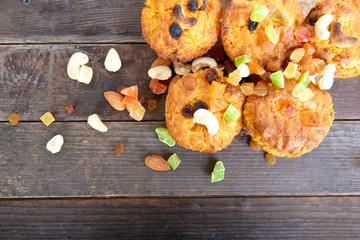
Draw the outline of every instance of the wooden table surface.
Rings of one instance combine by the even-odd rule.
[[[117,0],[59,1],[34,0],[25,6],[20,0],[12,1],[0,0],[0,180],[0,239],[250,239],[357,239],[360,232],[360,77],[336,81],[331,91],[337,118],[324,142],[312,152],[295,159],[279,159],[272,167],[264,161],[264,152],[253,152],[248,146],[248,136],[237,136],[229,148],[217,153],[198,153],[176,146],[171,148],[157,140],[154,129],[164,125],[164,102],[167,95],[155,96],[148,87],[150,80],[146,73],[156,56],[141,36],[140,14],[145,0],[121,1]],[[136,85],[146,100],[156,99],[159,105],[156,111],[147,111],[144,120],[140,122],[133,121],[127,112],[117,112],[110,107],[102,95],[105,91],[114,90],[121,85]],[[90,55],[89,65],[94,69],[94,76],[90,86],[68,79],[66,68],[69,57],[78,50]],[[166,157],[175,152],[183,160],[177,171],[161,172],[152,171],[144,165],[144,158],[151,153]],[[107,72],[102,64],[110,47],[115,48],[121,56],[123,67],[118,73]],[[222,160],[226,167],[226,176],[222,182],[210,184],[210,172],[216,160]],[[100,133],[90,128],[86,122],[87,117],[96,112],[110,129],[107,133]],[[66,141],[60,153],[52,155],[44,146],[56,134],[62,134]],[[57,121],[47,128],[38,119],[47,111],[52,112]],[[9,125],[7,118],[12,111],[21,114],[21,122],[15,127]],[[126,148],[121,158],[114,155],[114,144],[121,141]],[[70,101],[75,107],[75,112],[68,116],[61,106]]]

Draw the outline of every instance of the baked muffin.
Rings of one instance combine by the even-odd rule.
[[[227,147],[241,130],[243,120],[242,115],[243,105],[245,101],[245,97],[238,86],[229,85],[224,80],[222,71],[215,69],[206,69],[183,77],[174,83],[169,90],[165,107],[166,122],[168,131],[178,145],[196,151],[215,152]],[[209,133],[210,131],[206,126],[198,123],[194,123],[194,117],[197,113],[198,109],[208,109],[217,120],[219,128],[217,134]],[[227,120],[224,114],[231,104],[239,115],[231,121]]]
[[[176,61],[187,62],[204,54],[217,42],[220,31],[220,20],[223,11],[222,6],[218,0],[146,0],[142,13],[141,19],[143,36],[152,49],[157,53],[159,57]]]
[[[337,71],[334,77],[343,78],[349,78],[360,74],[360,24],[360,4],[358,0],[344,0],[340,1],[332,0],[322,0],[312,9],[306,18],[304,24],[310,31],[313,37],[311,42],[315,47],[316,51],[314,55],[318,58],[320,58],[326,61],[326,63],[331,63],[335,64]],[[319,18],[326,14],[332,14],[334,18],[328,28],[331,33],[329,40],[321,40],[316,37],[315,32],[315,24]]]
[[[228,5],[222,21],[221,34],[222,42],[225,50],[230,59],[234,61],[236,57],[246,54],[268,71],[275,71],[271,67],[267,66],[268,63],[272,64],[277,63],[277,68],[279,68],[289,56],[289,51],[302,45],[293,39],[293,32],[297,26],[301,24],[303,19],[302,12],[297,0],[232,0]],[[264,6],[270,11],[262,21],[257,23],[249,20],[255,5],[260,5]],[[271,25],[276,32],[280,37],[277,42],[269,39],[265,33],[265,28]],[[286,34],[284,33],[289,33],[292,35]]]
[[[248,97],[244,107],[244,122],[246,133],[249,134],[254,142],[267,152],[280,157],[297,157],[316,148],[322,142],[332,125],[334,119],[334,115],[332,99],[330,95],[327,91],[321,90],[315,85],[311,83],[308,88],[315,94],[312,98],[304,102],[293,96],[292,92],[298,82],[294,79],[290,80],[286,80],[284,88],[279,88],[264,80],[257,83],[267,86],[268,92],[264,97],[260,96],[252,95]]]

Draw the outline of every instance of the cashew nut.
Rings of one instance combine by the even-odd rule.
[[[330,38],[330,31],[327,29],[331,22],[333,21],[334,17],[332,14],[327,14],[320,17],[315,24],[315,34],[318,39],[322,40],[326,40]]]
[[[120,69],[122,65],[120,57],[116,50],[113,48],[111,48],[108,53],[105,59],[104,65],[107,70],[111,72],[116,72]]]
[[[59,152],[61,149],[64,142],[64,139],[62,135],[55,135],[51,140],[50,139],[46,145],[47,150],[54,154]]]
[[[70,78],[75,80],[78,79],[78,78],[80,74],[80,67],[85,64],[88,63],[89,59],[87,55],[83,53],[79,52],[75,52],[70,58],[68,62],[67,69],[67,73]]]
[[[192,72],[194,73],[202,69],[203,68],[207,67],[212,68],[217,68],[217,63],[213,58],[207,57],[202,57],[195,59],[192,63],[191,69],[192,67]]]
[[[102,122],[97,114],[93,114],[89,116],[87,120],[88,124],[93,128],[101,132],[106,132],[108,131],[108,127]]]
[[[324,69],[318,76],[316,79],[316,83],[319,88],[323,90],[327,90],[331,88],[333,84],[334,80],[334,76],[336,71],[336,66],[333,64],[328,64]]]
[[[335,22],[332,27],[330,39],[331,43],[338,47],[348,47],[356,43],[357,42],[357,38],[353,37],[349,37],[344,35],[341,30],[341,23],[337,22]]]
[[[219,123],[216,117],[209,111],[205,109],[199,109],[194,113],[193,118],[194,116],[193,122],[196,123],[200,124],[205,125],[208,130],[209,135],[213,136],[214,135],[219,131]]]
[[[78,78],[77,79],[78,82],[83,82],[81,83],[89,84],[91,82],[93,74],[93,72],[92,68],[85,65],[82,65],[80,68],[80,73]]]
[[[173,63],[174,69],[176,74],[183,76],[189,74],[191,70],[191,66],[190,64],[174,61]]]
[[[160,80],[167,80],[172,76],[172,72],[170,68],[167,66],[163,65],[161,66],[157,66],[150,69],[149,68],[148,75],[152,78],[154,78]]]
[[[177,4],[178,5],[175,5],[173,9],[173,13],[176,19],[180,25],[184,28],[188,28],[192,27],[196,24],[197,20],[195,17],[191,17],[191,18],[186,17],[185,13],[181,5]]]

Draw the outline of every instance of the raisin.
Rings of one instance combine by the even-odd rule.
[[[70,114],[74,112],[74,108],[72,104],[68,102],[67,102],[63,104],[63,108],[67,113],[67,114],[71,115]]]
[[[200,10],[204,10],[206,8],[208,1],[209,0],[203,0],[203,4],[200,8]]]
[[[255,22],[251,20],[250,19],[248,25],[249,31],[253,31],[256,30],[257,26],[258,26],[258,22]]]
[[[150,100],[148,100],[148,109],[151,111],[155,111],[157,108],[157,104],[156,100],[152,99]]]
[[[188,9],[193,12],[196,12],[198,8],[198,1],[196,0],[189,0],[188,5]]]
[[[182,33],[182,28],[177,23],[173,23],[170,28],[170,35],[175,39],[179,39],[181,37]]]
[[[121,143],[116,143],[115,148],[115,153],[117,156],[121,156],[124,150],[124,145]]]
[[[20,115],[18,113],[14,112],[15,113],[10,114],[8,118],[10,125],[15,126],[17,125],[20,119]]]
[[[199,101],[195,103],[195,106],[196,110],[200,109],[204,109],[208,110],[208,105],[205,103],[201,101]]]
[[[191,105],[189,104],[185,106],[182,111],[182,115],[186,118],[190,118],[193,117],[194,111],[194,107]]]
[[[140,95],[136,98],[138,98],[138,100],[141,104],[145,103],[145,99],[144,96]]]
[[[210,69],[208,73],[207,74],[207,78],[209,82],[213,82],[212,81],[217,79],[218,77],[218,72],[214,69]]]

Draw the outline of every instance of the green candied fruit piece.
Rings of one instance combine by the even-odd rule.
[[[271,74],[270,77],[271,80],[273,85],[274,85],[280,88],[284,88],[285,82],[285,80],[283,74],[281,70],[280,70],[276,72]]]
[[[246,63],[251,61],[252,59],[246,54],[239,56],[235,59],[235,63],[236,67],[240,66],[242,64],[246,64]]]
[[[225,171],[225,169],[224,165],[222,161],[217,161],[214,167],[213,172]]]
[[[265,6],[255,4],[257,5],[255,5],[250,17],[250,20],[255,22],[259,22],[263,21],[266,16],[270,13],[269,9]]]
[[[225,172],[225,168],[222,161],[217,161],[214,167],[211,177],[211,181],[212,183],[220,181],[224,179]]]
[[[171,147],[175,145],[176,143],[175,141],[168,132],[169,131],[165,128],[156,128],[155,130],[160,141],[166,144]]]
[[[223,115],[225,119],[231,123],[233,123],[237,120],[240,115],[240,112],[231,104],[230,104],[227,109],[224,113]]]
[[[300,78],[298,83],[302,83],[306,88],[308,86],[310,82],[309,71],[306,71]]]
[[[176,155],[175,153],[171,155],[167,161],[169,165],[170,165],[173,170],[174,170],[180,165],[181,161],[177,155],[177,153]]]
[[[271,17],[272,20],[281,24],[284,25],[288,24],[290,21],[286,13],[282,11],[279,10],[275,12]]]

